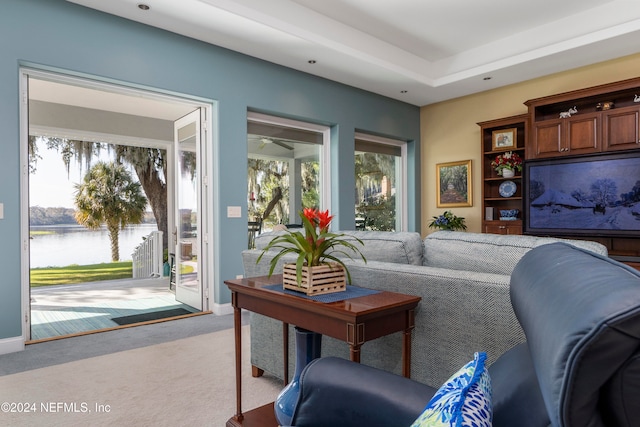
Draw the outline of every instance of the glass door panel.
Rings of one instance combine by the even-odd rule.
[[[197,153],[200,152],[201,130],[200,108],[175,122],[175,215],[176,227],[175,272],[176,300],[202,311],[202,291],[200,261],[199,217],[200,205],[199,164]]]

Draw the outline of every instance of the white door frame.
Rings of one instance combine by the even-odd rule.
[[[186,105],[196,109],[200,108],[207,119],[202,128],[207,130],[202,136],[200,157],[203,171],[201,184],[203,189],[202,198],[202,210],[199,214],[203,232],[199,235],[202,251],[203,311],[210,311],[209,295],[214,295],[214,245],[209,243],[213,241],[214,208],[212,203],[215,199],[214,188],[212,184],[213,158],[214,137],[216,133],[211,131],[217,124],[217,116],[212,114],[217,111],[217,101],[197,98],[186,95],[168,93],[148,87],[128,85],[124,83],[103,80],[98,77],[76,76],[62,70],[45,70],[29,67],[20,67],[19,82],[20,105],[19,112],[20,134],[20,164],[21,168],[20,187],[21,281],[21,298],[22,334],[23,346],[30,338],[29,227],[29,161],[28,148],[29,126],[28,104],[29,100],[28,87],[28,78],[31,77],[76,86],[86,87],[113,93],[147,98],[163,102]],[[132,138],[125,138],[131,143],[143,145],[158,144],[151,141]],[[172,230],[173,205],[169,196],[169,219],[168,230]],[[167,183],[168,194],[173,194],[172,176],[168,172]],[[116,141],[110,134],[109,142],[122,144],[126,140]],[[77,137],[81,134],[76,131]],[[169,146],[168,153],[172,151]]]

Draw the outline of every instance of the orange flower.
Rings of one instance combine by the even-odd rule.
[[[304,217],[305,217],[312,223],[314,223],[318,213],[318,210],[313,208],[304,208],[302,213]]]
[[[317,212],[317,218],[319,222],[319,225],[321,232],[326,232],[334,216],[330,215],[328,210],[327,210],[323,212]]]

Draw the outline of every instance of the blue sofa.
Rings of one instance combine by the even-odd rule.
[[[346,231],[364,242],[363,252],[368,262],[346,260],[354,284],[369,288],[421,296],[422,300],[417,309],[412,339],[411,358],[412,362],[411,377],[422,383],[435,387],[440,385],[478,349],[486,350],[490,364],[501,354],[515,345],[525,341],[525,337],[512,309],[509,297],[509,282],[511,272],[522,256],[535,247],[562,240],[538,237],[443,231],[432,233],[423,239],[418,233],[398,232]],[[257,376],[262,369],[282,379],[283,373],[282,350],[282,327],[280,322],[252,312],[250,319],[251,349],[251,363]],[[400,375],[402,366],[402,333],[398,333],[363,344],[360,362]],[[246,277],[268,275],[270,260],[276,252],[267,253],[258,265],[256,261],[266,244],[274,237],[275,233],[264,233],[256,237],[256,249],[244,251],[242,255]],[[322,355],[349,359],[349,348],[345,343],[329,337],[322,337]],[[595,242],[574,240],[564,240],[572,245],[605,255],[606,247]],[[289,372],[294,372],[294,346],[290,345]],[[294,342],[293,329],[290,334],[290,342]]]
[[[511,275],[510,296],[514,311],[526,337],[526,341],[505,352],[489,368],[493,391],[493,427],[600,427],[604,426],[629,427],[640,425],[640,275],[638,271],[608,258],[560,242],[533,249],[523,256]],[[308,364],[300,378],[300,394],[292,420],[294,426],[410,426],[435,392],[435,388],[388,372],[342,359],[330,357],[317,359]]]

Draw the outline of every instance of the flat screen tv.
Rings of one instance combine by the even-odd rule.
[[[640,149],[636,152],[629,152],[526,161],[524,167],[524,233],[538,235],[583,235],[611,237],[640,237]]]

